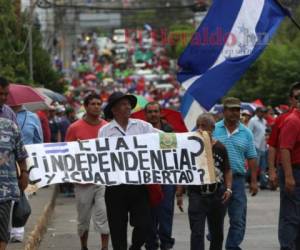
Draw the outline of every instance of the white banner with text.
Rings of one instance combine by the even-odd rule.
[[[215,175],[210,140],[207,133],[191,132],[189,133],[158,133],[119,137],[99,138],[91,140],[59,143],[53,143],[26,145],[29,156],[27,163],[29,172],[30,183],[34,185],[38,188],[48,185],[59,183],[74,183],[104,185],[133,184],[165,184],[188,185],[199,185],[215,183]]]

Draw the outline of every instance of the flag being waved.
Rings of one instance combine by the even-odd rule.
[[[286,14],[286,10],[281,7],[276,0],[215,0],[208,13],[188,45],[179,59],[178,63],[181,69],[177,76],[182,85],[185,93],[182,99],[181,110],[186,124],[189,129],[193,129],[195,125],[197,116],[202,112],[209,109],[222,98],[233,85],[244,73],[247,69],[258,57],[262,52],[279,25]]]

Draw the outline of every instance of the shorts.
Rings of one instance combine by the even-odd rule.
[[[75,195],[77,211],[78,217],[77,216],[78,228],[78,233],[81,237],[85,231],[89,231],[90,221],[92,216],[95,230],[101,234],[109,234],[109,230],[107,217],[106,210],[106,206],[104,198],[105,190],[105,186],[87,185],[75,184]]]
[[[0,241],[8,243],[10,238],[10,224],[11,212],[12,202],[9,200],[10,201],[0,202]]]

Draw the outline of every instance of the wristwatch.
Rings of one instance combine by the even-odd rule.
[[[232,189],[228,188],[225,190],[230,193],[232,196]]]

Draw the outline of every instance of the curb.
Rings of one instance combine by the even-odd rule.
[[[55,206],[57,195],[59,190],[58,185],[55,185],[52,195],[51,199],[45,206],[43,212],[40,216],[37,221],[37,223],[34,228],[29,234],[27,238],[27,240],[24,247],[24,250],[37,250],[44,234],[46,232],[48,224],[53,213]]]

